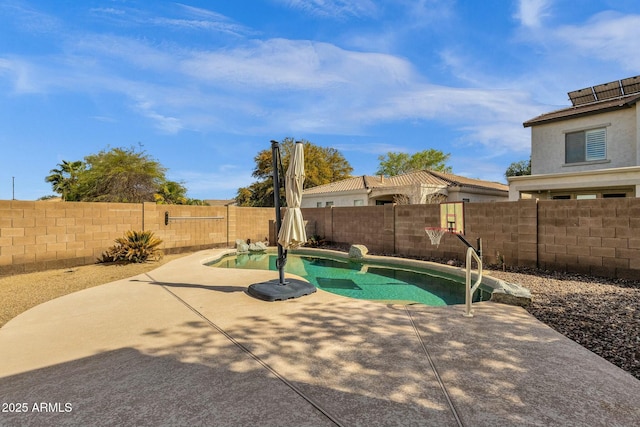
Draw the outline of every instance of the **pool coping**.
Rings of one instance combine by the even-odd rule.
[[[297,248],[289,251],[291,254],[312,256],[316,255],[372,264],[382,266],[399,266],[423,272],[426,270],[433,271],[449,276],[464,280],[467,272],[464,268],[442,264],[434,262],[397,257],[374,255],[367,254],[360,258],[350,257],[348,253],[334,250],[315,248]],[[481,288],[491,294],[490,301],[511,305],[525,307],[531,303],[531,295],[530,290],[518,284],[512,283],[483,274]],[[225,257],[238,254],[237,249],[230,249],[214,256],[204,259],[201,263],[206,264],[214,263]],[[271,253],[276,251],[276,247],[270,247],[264,252]],[[472,270],[472,280],[477,280],[477,273]]]

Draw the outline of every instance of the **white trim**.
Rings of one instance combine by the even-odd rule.
[[[601,128],[611,127],[611,122],[607,123],[585,126],[569,129],[562,130],[563,134],[578,132],[581,131],[586,131]]]
[[[509,200],[519,200],[521,192],[530,192],[554,190],[577,190],[584,191],[594,188],[604,189],[618,187],[636,187],[636,194],[640,189],[640,166],[604,169],[590,171],[559,173],[540,175],[509,177]]]
[[[603,159],[601,160],[597,160],[580,162],[570,163],[564,163],[563,162],[562,167],[567,167],[580,166],[598,164],[604,164],[611,163],[611,160],[607,159]]]

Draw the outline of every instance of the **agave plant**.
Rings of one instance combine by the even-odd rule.
[[[162,253],[158,247],[162,242],[162,240],[154,236],[153,232],[149,231],[138,231],[130,230],[125,233],[124,237],[116,238],[115,245],[106,250],[99,261],[102,262],[113,262],[122,261],[136,263],[140,263],[152,260],[157,260],[162,257]]]

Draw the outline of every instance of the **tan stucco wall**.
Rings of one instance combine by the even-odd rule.
[[[461,189],[457,188],[436,187],[427,185],[417,186],[406,185],[408,186],[388,187],[375,188],[369,193],[365,190],[326,194],[312,195],[303,195],[301,207],[306,208],[326,207],[326,202],[332,201],[334,207],[354,207],[354,200],[363,200],[363,206],[375,206],[377,199],[386,200],[392,200],[393,196],[397,194],[406,194],[410,199],[410,204],[421,204],[430,203],[434,193],[442,194],[447,196],[447,201],[462,201],[467,198],[470,202],[508,201],[508,193],[490,190],[478,189],[467,187]],[[317,202],[321,202],[321,206],[317,206]]]
[[[354,207],[354,200],[362,200],[365,207],[368,203],[368,195],[367,190],[362,190],[337,193],[333,193],[329,195],[325,194],[315,195],[303,195],[301,206],[303,208],[316,208],[318,202],[322,202],[320,207],[325,207],[327,202],[333,202],[333,206],[340,207]]]
[[[531,130],[532,142],[532,175],[542,174],[576,172],[600,169],[624,167],[640,165],[640,148],[638,117],[638,107],[632,108],[545,124],[533,126]],[[605,127],[607,132],[607,162],[597,162],[565,165],[565,133],[575,131],[590,129]]]

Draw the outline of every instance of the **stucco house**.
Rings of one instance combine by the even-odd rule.
[[[467,178],[453,174],[426,170],[422,170],[392,177],[376,176],[359,176],[303,190],[302,207],[353,206],[366,206],[390,203],[415,204],[435,203],[445,201],[466,201],[470,202],[485,201],[506,201],[508,197],[508,186],[499,183]]]
[[[521,198],[556,199],[577,199],[623,197],[640,197],[640,110],[637,105],[640,100],[640,75],[567,93],[573,106],[538,116],[523,123],[524,127],[531,127],[531,176],[509,177],[509,200],[517,200]]]

